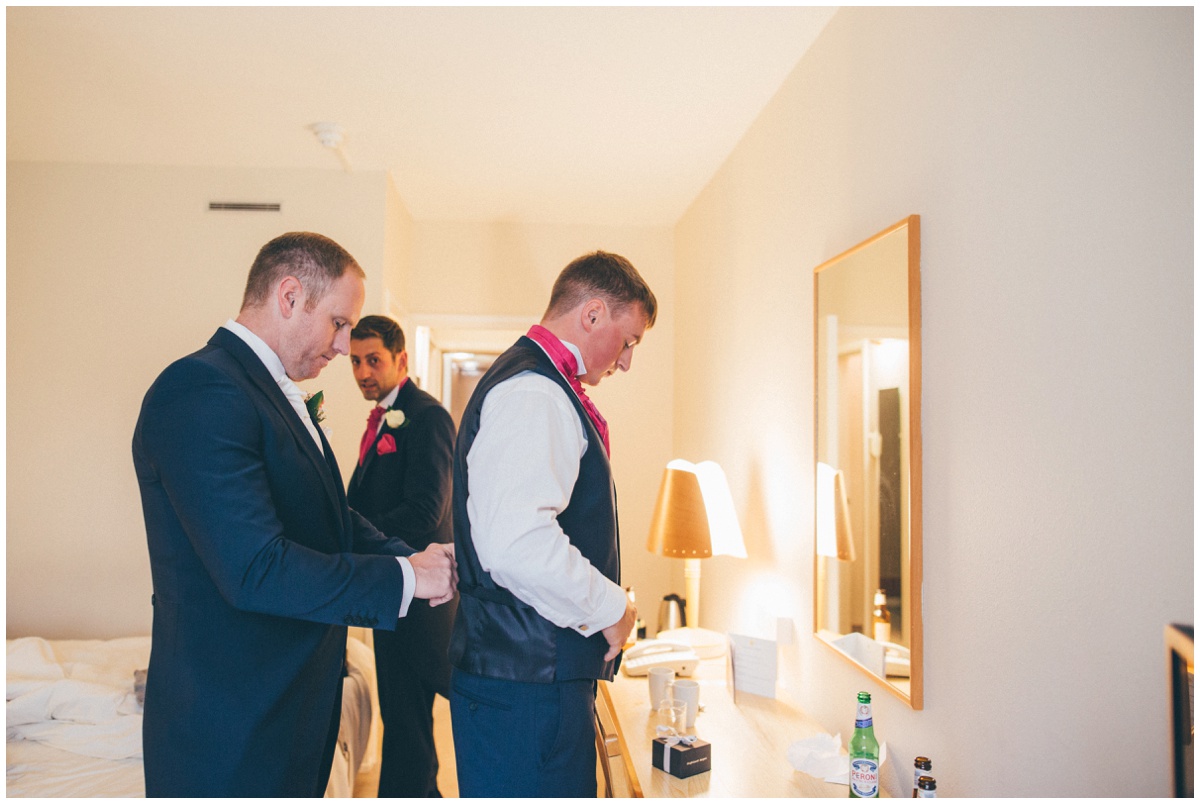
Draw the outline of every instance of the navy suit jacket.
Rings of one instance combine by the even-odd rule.
[[[322,433],[324,455],[260,359],[239,337],[222,327],[201,350],[170,365],[147,391],[133,438],[133,458],[142,498],[153,584],[153,632],[143,720],[144,759],[147,796],[320,796],[327,779],[337,730],[347,625],[393,628],[403,597],[403,571],[393,556],[413,553],[403,541],[387,538],[347,506],[335,458]]]
[[[401,387],[390,409],[404,412],[406,421],[399,427],[391,428],[384,421],[361,466],[356,466],[349,483],[348,498],[352,507],[388,536],[399,538],[419,551],[432,543],[453,543],[451,483],[455,430],[450,413],[432,396],[409,380]],[[449,674],[448,645],[457,601],[432,607],[424,600],[414,600],[406,617],[396,624],[395,633],[410,648],[398,656],[434,689],[448,697]],[[380,453],[378,447],[386,435],[395,443],[395,451]]]

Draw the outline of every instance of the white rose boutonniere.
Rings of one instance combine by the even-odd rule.
[[[404,412],[400,410],[390,410],[386,412],[384,419],[386,426],[393,429],[397,429],[403,427],[407,422]]]

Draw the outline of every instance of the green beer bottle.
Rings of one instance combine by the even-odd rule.
[[[855,731],[849,745],[849,796],[856,798],[873,798],[879,796],[879,745],[874,735],[870,692],[859,692],[855,724]]]

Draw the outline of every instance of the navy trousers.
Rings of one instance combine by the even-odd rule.
[[[594,722],[596,681],[585,679],[546,684],[517,682],[477,676],[453,669],[450,700],[459,792],[462,798],[491,797],[597,797],[595,726]]]
[[[378,798],[417,798],[442,796],[437,786],[438,760],[434,738],[432,709],[437,690],[409,663],[407,654],[413,650],[412,640],[392,632],[375,631],[376,671],[382,720],[384,728]]]

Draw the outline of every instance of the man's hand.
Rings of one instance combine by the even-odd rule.
[[[432,543],[425,550],[407,557],[416,577],[414,597],[428,600],[431,606],[435,606],[452,601],[457,583],[457,575],[453,544]]]
[[[625,646],[629,636],[632,632],[636,622],[637,613],[636,606],[628,600],[624,614],[619,621],[601,630],[609,645],[609,649],[605,655],[605,661],[610,661],[616,658]]]

